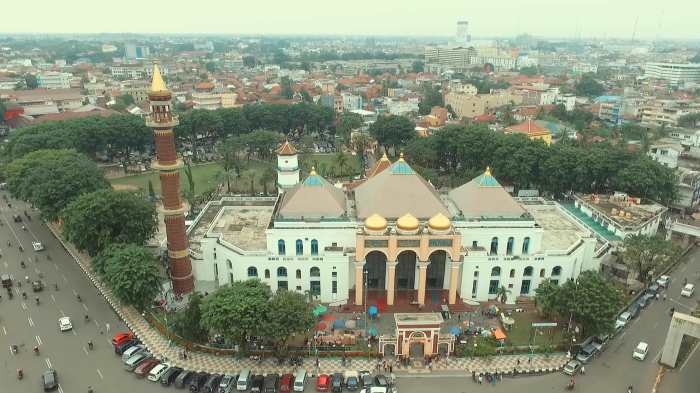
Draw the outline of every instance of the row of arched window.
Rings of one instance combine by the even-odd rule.
[[[304,251],[304,247],[302,239],[297,239],[295,243],[295,249],[296,255],[303,255]],[[284,239],[278,239],[278,255],[286,255],[286,245]],[[318,241],[315,239],[311,239],[311,255],[318,255]]]
[[[496,255],[498,251],[499,240],[498,237],[493,237],[491,241],[490,251],[490,255]],[[514,245],[514,241],[515,243],[514,237],[509,237],[507,241],[506,255],[513,255]],[[522,249],[521,248],[522,254],[527,255],[529,251],[530,238],[526,236],[523,240]]]
[[[533,266],[529,266],[524,269],[523,274],[524,277],[529,277],[533,275]],[[499,277],[501,274],[501,267],[494,267],[491,271],[491,277]],[[555,266],[551,272],[551,276],[557,276],[561,275],[562,270],[561,266]],[[509,276],[511,278],[515,277],[516,270],[511,268]],[[540,269],[540,277],[545,277],[546,271],[545,269]]]
[[[258,277],[258,271],[256,267],[250,266],[247,270],[247,276],[250,278],[254,278]],[[283,278],[288,276],[287,268],[283,267],[278,267],[277,272],[277,277]],[[316,267],[312,267],[309,272],[310,277],[320,277],[320,268]],[[296,269],[296,279],[302,279],[302,273],[301,269]],[[265,268],[264,273],[264,278],[270,278],[270,270]]]

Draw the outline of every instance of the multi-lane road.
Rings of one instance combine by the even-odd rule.
[[[49,366],[58,370],[61,393],[84,392],[92,385],[96,393],[141,392],[163,392],[163,388],[124,371],[109,342],[112,334],[125,327],[87,278],[38,217],[38,213],[11,199],[12,209],[0,199],[0,273],[10,273],[14,279],[23,281],[21,289],[14,285],[14,297],[11,301],[4,290],[0,292],[0,354],[0,393],[41,392],[40,375]],[[674,271],[666,302],[654,301],[613,340],[605,352],[586,367],[586,374],[577,378],[576,392],[626,392],[627,385],[633,385],[636,392],[650,392],[658,369],[657,362],[669,323],[668,309],[673,306],[681,312],[695,305],[697,294],[691,299],[680,297],[680,289],[684,276],[693,281],[700,270],[700,249],[695,249],[684,258],[684,262]],[[559,374],[550,374],[543,377],[507,379],[495,386],[478,386],[465,376],[445,375],[400,376],[398,384],[401,393],[413,393],[434,391],[465,392],[486,389],[496,392],[542,392],[562,390],[569,378]],[[665,377],[660,392],[695,393],[700,383],[700,351],[694,351],[689,358]],[[644,362],[631,359],[632,351],[640,340],[650,343],[650,353]],[[47,287],[36,295],[24,280],[25,275],[32,280],[39,278],[40,272]],[[58,328],[58,317],[71,316],[74,330],[61,333]],[[41,241],[47,249],[36,253],[32,248],[32,241]],[[12,214],[22,214],[24,222],[20,224],[12,222]],[[16,378],[16,368],[24,369],[25,377],[21,382]],[[10,349],[11,344],[19,345],[19,354],[12,354]],[[86,347],[90,339],[96,344],[92,351]],[[41,355],[35,355],[31,349],[37,344]],[[26,208],[33,220],[28,221],[23,213]],[[40,305],[35,305],[34,296],[40,297]],[[24,290],[28,295],[26,302],[21,295]],[[25,261],[26,269],[20,268],[20,261]],[[82,302],[77,300],[76,294],[81,294]],[[305,391],[314,391],[310,384]],[[25,251],[17,249],[21,243]],[[87,313],[89,321],[83,319]]]

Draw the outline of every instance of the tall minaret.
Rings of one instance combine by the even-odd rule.
[[[151,88],[148,95],[151,109],[151,116],[145,121],[149,127],[153,127],[157,159],[151,166],[159,171],[162,194],[162,205],[161,212],[164,216],[166,231],[169,266],[173,289],[176,294],[184,294],[193,291],[194,283],[185,228],[185,216],[187,209],[181,198],[180,170],[184,164],[176,153],[173,129],[178,123],[177,116],[173,115],[171,109],[171,93],[167,88],[162,78],[158,65],[154,63]]]
[[[277,159],[278,163],[277,168],[277,177],[278,193],[281,193],[289,189],[299,183],[300,178],[297,151],[287,139],[277,150]]]

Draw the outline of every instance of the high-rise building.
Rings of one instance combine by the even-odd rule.
[[[144,59],[150,57],[150,50],[148,46],[144,46],[133,44],[125,44],[125,57],[128,59]]]
[[[164,216],[166,231],[169,272],[175,294],[189,293],[193,290],[194,284],[185,227],[185,214],[188,208],[181,199],[180,172],[184,162],[178,158],[175,148],[173,128],[179,124],[177,117],[172,114],[171,105],[172,94],[167,88],[162,78],[158,65],[154,63],[152,82],[149,97],[151,112],[150,116],[146,122],[154,131],[157,161],[151,166],[159,171],[162,193],[162,207],[160,211]]]
[[[455,42],[458,45],[468,45],[471,40],[469,33],[468,26],[469,22],[465,20],[457,21],[457,29],[456,33]]]
[[[645,76],[649,78],[666,80],[672,85],[681,85],[687,82],[700,82],[700,64],[692,63],[646,63],[645,68]]]

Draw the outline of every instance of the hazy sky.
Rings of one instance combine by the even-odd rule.
[[[153,0],[35,0],[31,1],[3,1],[2,12],[6,16],[0,26],[0,31],[10,33],[22,32],[93,33],[101,32],[168,33],[295,34],[422,35],[453,35],[457,19],[468,19],[472,36],[508,36],[521,33],[529,33],[542,36],[573,37],[615,37],[632,38],[636,18],[638,38],[700,38],[700,0],[420,0],[354,0],[350,1],[318,0],[167,0],[163,1]]]

